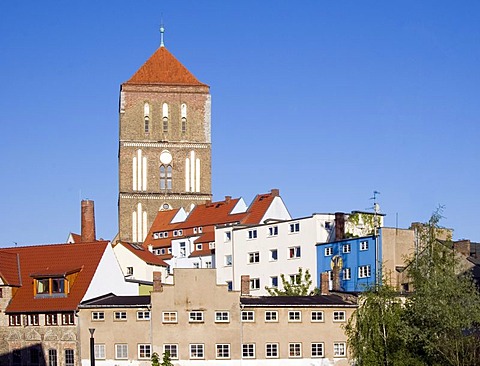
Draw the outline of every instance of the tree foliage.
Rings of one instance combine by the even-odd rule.
[[[162,366],[173,366],[173,363],[171,361],[170,353],[171,352],[167,351],[163,354],[163,359],[161,364],[159,365]]]
[[[159,356],[158,353],[154,352],[151,357],[151,360],[152,366],[160,366]]]
[[[292,279],[287,279],[284,274],[281,274],[281,278],[282,284],[283,289],[265,287],[265,288],[271,296],[308,296],[318,294],[318,289],[310,290],[313,282],[310,273],[308,269],[304,271],[300,266],[298,272]]]
[[[437,238],[440,229],[438,225],[441,215],[437,210],[419,232],[419,239],[416,252],[409,262],[407,273],[414,290],[412,295],[406,298],[403,305],[395,291],[386,285],[380,285],[363,294],[361,304],[349,321],[345,329],[348,337],[351,355],[358,365],[412,365],[467,366],[480,365],[480,341],[478,329],[480,322],[480,296],[474,282],[457,254]]]

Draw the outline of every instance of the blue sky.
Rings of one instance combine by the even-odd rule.
[[[250,203],[255,194],[278,188],[293,217],[304,217],[316,212],[364,210],[371,207],[373,190],[381,192],[378,198],[387,226],[407,227],[414,221],[426,221],[438,205],[445,205],[443,225],[455,229],[454,239],[468,238],[479,241],[477,212],[480,205],[480,102],[480,2],[476,1],[218,1],[31,1],[1,1],[0,6],[0,134],[1,206],[0,246],[64,242],[69,232],[80,232],[80,198],[95,200],[97,236],[110,239],[117,233],[117,205],[118,99],[119,85],[128,79],[159,46],[159,25],[164,18],[166,47],[201,81],[212,86],[212,180],[214,200],[221,200],[225,195],[242,196]]]

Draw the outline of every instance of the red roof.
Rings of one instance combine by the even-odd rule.
[[[214,249],[212,249],[206,248],[208,249],[197,250],[193,251],[190,255],[189,257],[201,257],[211,255],[215,253]]]
[[[205,232],[198,238],[194,241],[195,244],[200,243],[207,243],[214,242],[215,240],[215,232],[213,231],[210,231],[206,232],[205,234]]]
[[[273,201],[276,195],[270,193],[267,194],[261,194],[257,195],[249,207],[247,211],[246,217],[242,220],[242,224],[250,225],[259,224],[268,209]]]
[[[123,242],[120,242],[116,245],[121,245],[126,248],[146,263],[149,264],[163,266],[168,267],[168,264],[165,262],[160,258],[152,253],[144,247],[140,245],[127,243]]]
[[[154,53],[137,71],[125,84],[153,84],[176,85],[201,86],[205,86],[207,85],[200,82],[164,47],[159,47]]]
[[[21,286],[21,281],[19,263],[18,257],[16,253],[10,253],[2,250],[0,253],[0,277],[5,284],[11,286]]]
[[[22,286],[18,289],[7,307],[5,312],[26,312],[75,311],[84,296],[91,282],[106,248],[110,244],[106,241],[97,241],[93,243],[61,244],[7,248],[2,251],[12,254],[19,254]],[[44,297],[40,298],[34,296],[33,277],[57,276],[76,272],[78,273],[70,288],[70,291],[66,297]]]

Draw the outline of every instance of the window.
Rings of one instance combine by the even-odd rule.
[[[187,105],[184,103],[182,103],[181,106],[181,130],[184,135],[186,133],[187,125]]]
[[[203,316],[203,311],[192,311],[190,312],[189,313],[189,322],[202,322],[204,321]]]
[[[229,312],[227,311],[219,311],[215,312],[215,322],[229,322]]]
[[[95,321],[103,321],[105,315],[103,311],[102,312],[94,311],[96,312],[92,312],[92,320]]]
[[[162,315],[162,319],[163,323],[177,323],[177,312],[163,312]]]
[[[149,133],[149,118],[150,117],[146,116],[144,118],[144,131],[145,133]]]
[[[121,312],[114,312],[114,320],[119,321],[125,321],[127,318],[127,313],[123,311]]]
[[[288,318],[289,322],[300,322],[301,320],[301,311],[289,311],[288,314]]]
[[[278,250],[276,249],[271,249],[269,253],[270,253],[270,255],[269,260],[272,261],[277,261],[278,259]]]
[[[30,355],[30,365],[33,366],[38,366],[40,361],[40,349],[36,347],[32,347],[29,351]]]
[[[187,119],[184,117],[182,117],[181,122],[181,130],[183,134],[185,134],[187,129]]]
[[[274,276],[270,277],[270,286],[273,288],[278,288],[278,276]]]
[[[253,253],[249,253],[249,263],[259,263],[259,252],[251,252]]]
[[[343,276],[343,280],[350,280],[351,278],[351,269],[349,268],[344,268],[342,271]]]
[[[230,344],[216,344],[216,358],[219,359],[225,359],[230,358]]]
[[[232,266],[232,255],[226,255],[225,258],[225,266]]]
[[[35,293],[35,297],[60,297],[65,296],[68,292],[68,283],[65,278],[62,277],[58,278],[50,278],[34,279]]]
[[[0,298],[3,298],[3,288],[0,288]]]
[[[361,241],[360,244],[360,250],[363,251],[368,250],[368,241]]]
[[[254,311],[242,311],[241,314],[241,318],[242,322],[254,322]]]
[[[202,244],[196,244],[196,250],[202,250]]]
[[[278,343],[267,343],[266,346],[266,358],[278,358],[278,354],[279,350]]]
[[[19,314],[12,314],[14,315],[9,315],[9,325],[12,326],[21,326],[21,315]]]
[[[57,350],[55,349],[49,349],[48,352],[48,366],[57,366],[58,364]]]
[[[200,264],[198,262],[194,262],[193,265],[193,267],[197,269],[200,268]]]
[[[30,326],[38,326],[39,324],[39,314],[28,314],[27,317],[27,324]],[[73,313],[72,314],[73,316]]]
[[[329,281],[334,281],[334,278],[333,271],[329,270],[330,271],[327,271],[329,279]]]
[[[62,313],[62,325],[75,325],[75,317],[73,312],[69,312],[71,313]]]
[[[324,250],[325,256],[330,256],[332,255],[332,251],[333,251],[332,247],[326,247]]]
[[[301,357],[301,343],[289,343],[289,357],[293,358],[297,358]]]
[[[272,226],[268,228],[269,230],[269,236],[277,236],[278,234],[278,226]]]
[[[324,344],[322,343],[312,343],[311,346],[311,357],[324,357]]]
[[[115,359],[128,359],[128,344],[115,344]]]
[[[358,277],[361,278],[366,278],[371,276],[371,272],[370,265],[365,265],[363,266],[359,266],[358,269]]]
[[[205,264],[205,268],[212,268],[212,262],[210,261],[206,261]]]
[[[350,253],[351,251],[351,245],[349,244],[344,244],[342,247],[342,252],[345,253]]]
[[[56,313],[53,313],[49,314],[45,314],[45,325],[50,326],[54,326],[58,325],[58,317]]]
[[[278,320],[278,312],[276,311],[265,311],[265,322],[277,322]]]
[[[300,231],[300,223],[296,222],[298,223],[291,223],[289,227],[290,234],[291,233],[296,233]]]
[[[203,231],[203,227],[198,227],[198,233],[202,233]]]
[[[163,120],[163,132],[166,133],[168,132],[168,117],[163,117],[162,122]]]
[[[204,344],[190,344],[190,358],[193,359],[203,359],[204,357]]]
[[[94,351],[95,359],[105,359],[105,344],[95,344],[94,347]]]
[[[345,320],[345,311],[334,311],[333,314],[333,321],[336,322],[344,322]]]
[[[243,344],[242,347],[242,358],[255,358],[255,344],[251,343],[252,344]]]
[[[257,230],[255,229],[253,230],[249,230],[248,233],[248,239],[256,239],[257,237]]]
[[[345,357],[346,355],[346,344],[343,342],[335,342],[334,345],[334,357]]]
[[[146,320],[144,321],[150,320],[150,311],[137,311],[137,320]]]
[[[128,276],[132,276],[133,274],[133,267],[127,267],[127,274]]]
[[[312,311],[311,316],[311,321],[314,322],[324,322],[323,311]]]
[[[176,344],[165,344],[163,350],[165,351],[162,353],[169,353],[171,359],[178,359],[178,345]]]
[[[250,280],[250,290],[259,290],[260,288],[260,279],[258,278],[253,278],[251,279]]]
[[[179,257],[185,257],[186,255],[186,244],[185,242],[181,242],[180,244],[179,253]]]
[[[325,221],[324,225],[325,229],[329,230],[330,229],[332,228],[332,222],[326,221]]]
[[[231,233],[230,231],[226,231],[225,233],[224,231],[224,242],[228,242],[231,241]]]
[[[299,283],[299,282],[301,279],[299,275],[300,274],[292,274],[288,277],[290,277],[290,283],[295,284]]]
[[[293,247],[289,248],[289,258],[291,259],[296,258],[300,258],[301,254],[301,251],[300,246],[295,246],[297,247]]]
[[[163,190],[171,190],[172,188],[172,166],[170,165],[166,165],[166,166],[162,164],[160,167],[160,189]],[[163,236],[166,237],[168,236]]]
[[[74,354],[74,350],[72,349],[65,349],[65,366],[74,366],[75,362]]]
[[[151,345],[149,344],[139,344],[138,347],[138,358],[141,359],[150,359],[151,357]]]
[[[231,281],[226,281],[228,291],[233,291],[233,282]]]

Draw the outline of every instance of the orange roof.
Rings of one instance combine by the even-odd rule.
[[[0,253],[0,277],[5,284],[11,286],[21,286],[20,270],[19,266],[20,262],[19,263],[18,257],[16,253],[10,253],[2,250]]]
[[[157,84],[172,85],[205,86],[207,85],[200,82],[164,47],[159,47],[153,54],[137,71],[125,84]]]
[[[200,243],[207,243],[214,242],[215,240],[215,232],[213,231],[210,231],[206,232],[205,234],[205,232],[198,238],[194,241],[195,244]]]
[[[7,307],[5,312],[38,312],[61,311],[75,311],[84,296],[91,282],[106,248],[110,244],[106,241],[97,241],[93,243],[61,244],[7,248],[2,251],[13,254],[18,254],[20,265],[22,286],[17,291]],[[33,276],[62,275],[78,271],[78,275],[71,285],[70,291],[66,297],[34,297]]]
[[[168,267],[168,264],[165,262],[160,258],[149,251],[142,246],[140,245],[127,243],[123,242],[120,242],[116,245],[120,244],[126,248],[146,263],[148,264],[157,265]]]
[[[193,251],[190,255],[189,257],[191,258],[194,257],[201,257],[211,255],[215,253],[214,249],[212,249],[206,248],[208,249],[197,250]]]
[[[266,194],[260,194],[255,197],[252,203],[248,208],[246,217],[242,220],[241,224],[251,225],[260,223],[261,220],[264,216],[268,208],[269,208],[275,197],[275,195],[271,193]]]

